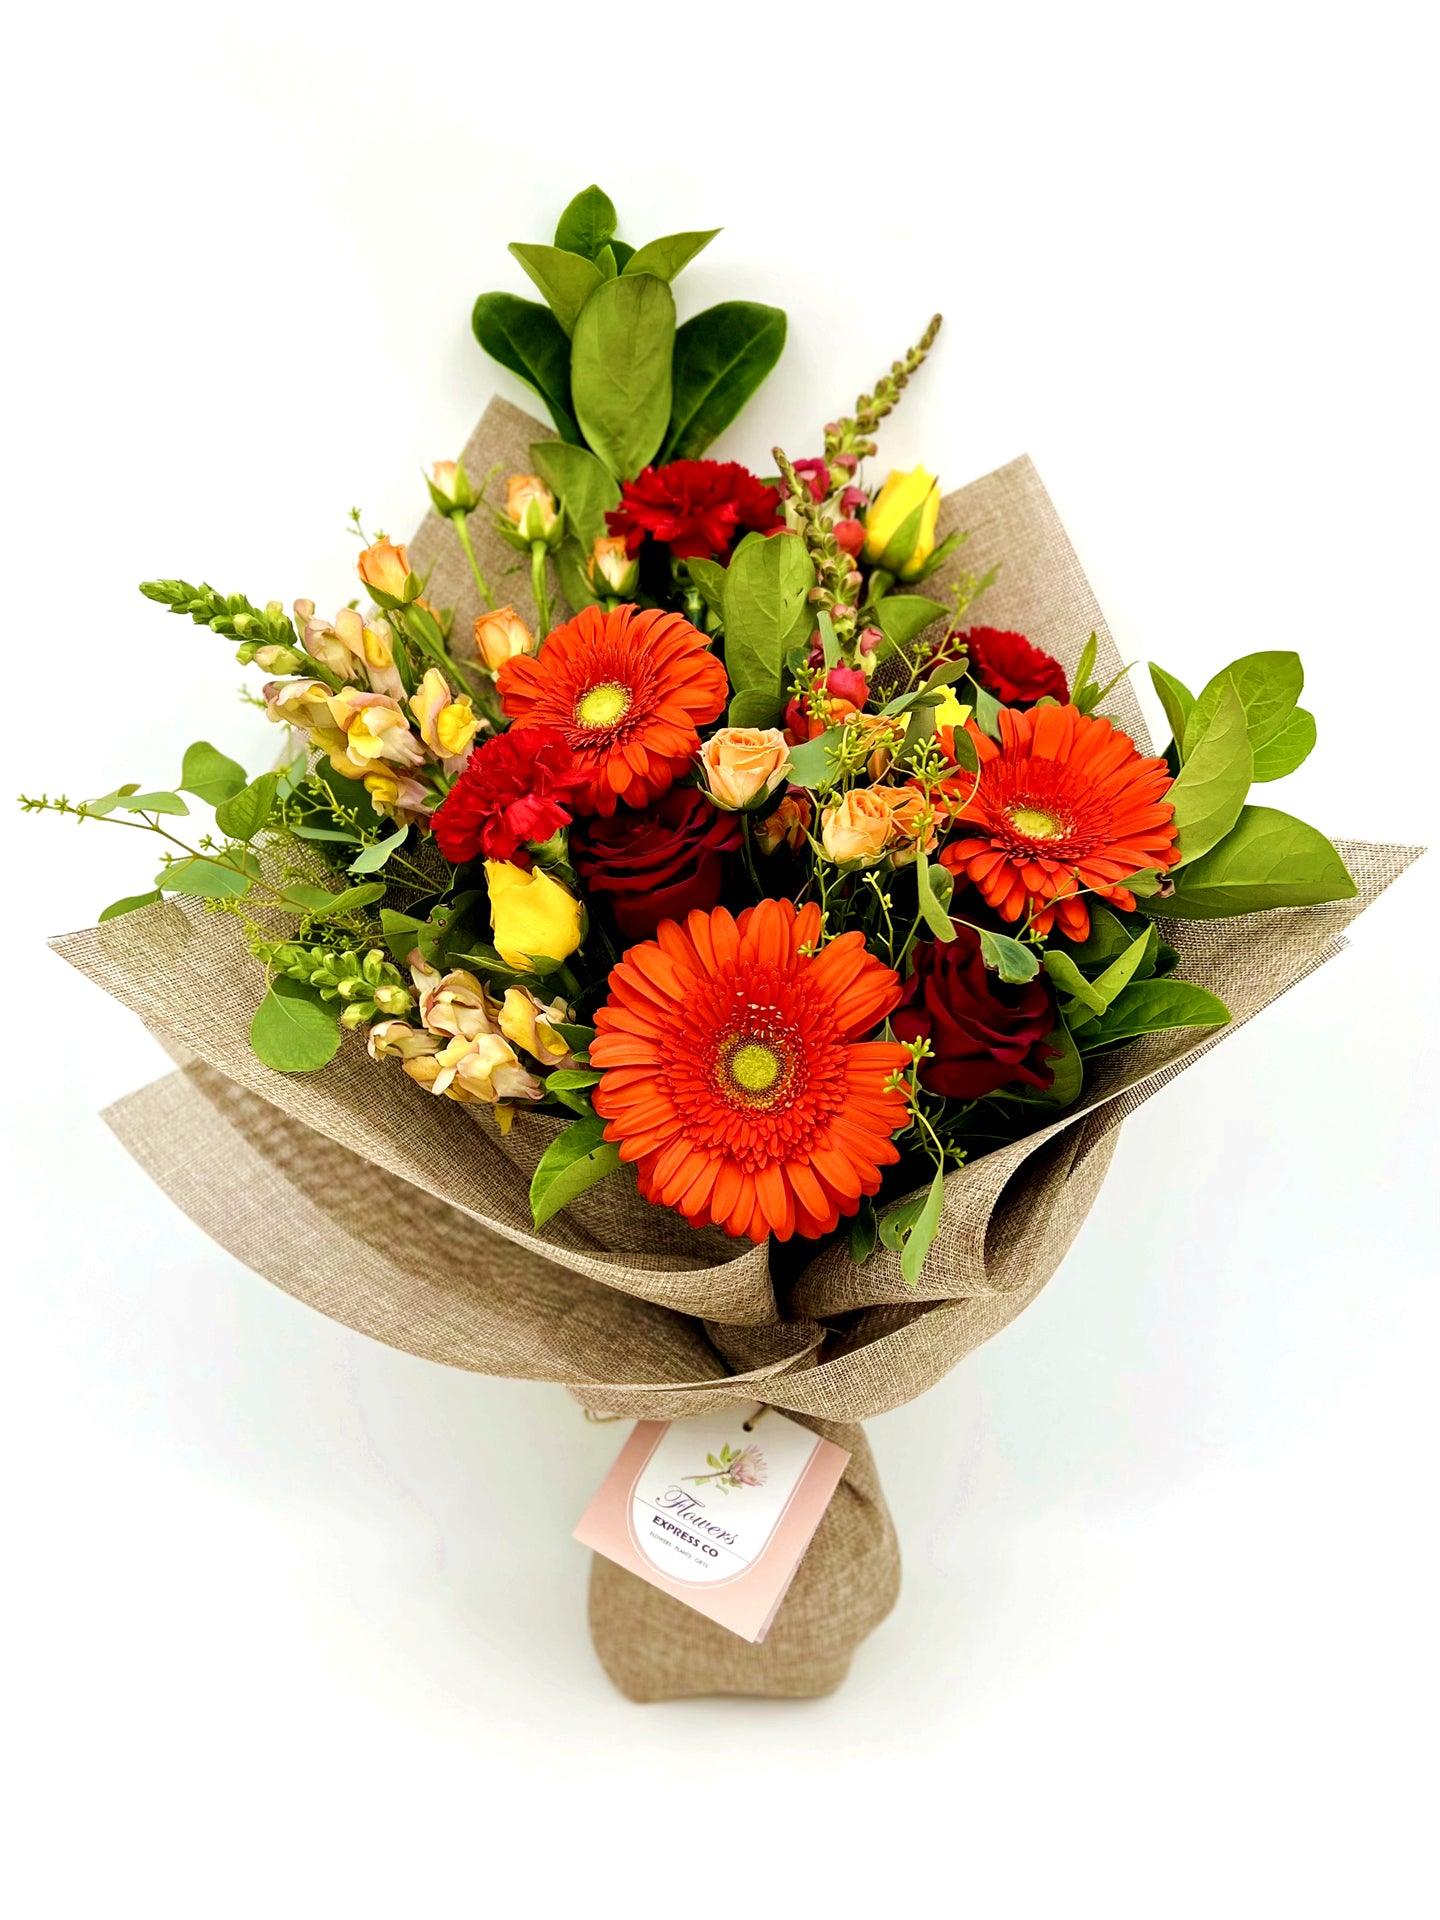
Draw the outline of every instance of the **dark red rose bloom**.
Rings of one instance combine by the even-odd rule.
[[[905,1042],[927,1037],[933,1054],[920,1071],[925,1088],[944,1097],[973,1100],[1015,1083],[1044,1089],[1052,1080],[1045,1041],[1055,1028],[1056,1014],[1045,974],[1021,985],[1008,985],[984,967],[978,932],[963,924],[952,943],[924,942],[915,947],[916,970],[905,984],[902,1006],[890,1018],[893,1034]]]
[[[695,788],[672,787],[650,808],[641,813],[621,808],[613,816],[588,818],[577,828],[570,847],[576,870],[587,893],[611,908],[621,938],[630,943],[649,937],[663,919],[680,919],[692,909],[710,910],[718,903],[723,886],[726,859],[740,848],[742,829],[738,815],[719,811]]]
[[[528,868],[532,858],[523,850],[526,842],[540,843],[571,824],[573,797],[585,785],[586,775],[576,765],[562,730],[554,725],[511,729],[477,743],[453,788],[433,817],[434,837],[446,859],[456,865],[480,857],[507,861]]]
[[[1025,706],[1048,696],[1063,704],[1070,698],[1066,675],[1059,662],[1018,633],[976,627],[956,638],[968,647],[974,677],[1005,706]]]
[[[648,467],[635,479],[622,484],[622,505],[605,516],[611,534],[625,537],[630,555],[637,554],[647,537],[665,544],[675,558],[702,557],[725,559],[739,536],[748,531],[774,532],[782,526],[778,490],[766,485],[742,465],[705,460],[677,460],[661,467]]]

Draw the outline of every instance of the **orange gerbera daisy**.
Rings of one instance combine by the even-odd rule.
[[[502,705],[516,726],[557,725],[588,782],[573,803],[581,813],[611,816],[620,802],[639,809],[660,797],[687,768],[700,743],[697,728],[719,717],[730,692],[725,671],[694,626],[678,614],[623,605],[607,613],[593,606],[551,632],[536,656],[517,655],[503,662],[496,679]]]
[[[1134,909],[1136,899],[1121,883],[1137,871],[1170,868],[1180,858],[1171,805],[1163,799],[1173,777],[1163,759],[1144,757],[1108,719],[1083,715],[1072,705],[1048,705],[1022,712],[1001,707],[999,745],[970,725],[981,767],[973,795],[951,817],[974,831],[944,847],[939,858],[952,873],[970,880],[993,909],[1012,922],[1033,911],[1033,929],[1043,938],[1056,922],[1071,940],[1083,940],[1089,933],[1089,911],[1078,890],[1088,889],[1124,910]]]
[[[822,1235],[879,1188],[882,1168],[900,1158],[891,1136],[907,1122],[907,1095],[885,1083],[910,1060],[903,1044],[861,1040],[899,1003],[898,975],[868,952],[858,931],[844,934],[812,953],[823,928],[819,906],[767,898],[735,919],[722,908],[660,923],[655,939],[630,948],[609,976],[610,999],[596,1012],[590,1062],[604,1071],[593,1101],[624,1161],[635,1163],[643,1197],[679,1209],[694,1225],[714,1224],[753,1240]]]

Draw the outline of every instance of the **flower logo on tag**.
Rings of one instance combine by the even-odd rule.
[[[751,1444],[734,1450],[727,1441],[722,1445],[719,1453],[707,1452],[706,1459],[711,1471],[682,1477],[689,1483],[713,1485],[726,1493],[739,1488],[764,1486],[768,1472],[765,1457],[758,1446]]]

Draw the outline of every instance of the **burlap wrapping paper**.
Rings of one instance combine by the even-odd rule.
[[[606,1671],[635,1700],[724,1693],[794,1696],[827,1692],[843,1679],[855,1646],[893,1606],[900,1572],[896,1539],[859,1423],[912,1399],[1021,1312],[1054,1272],[1089,1210],[1114,1150],[1118,1126],[1160,1086],[1339,950],[1344,929],[1406,866],[1417,849],[1340,843],[1359,887],[1354,901],[1226,921],[1169,924],[1183,976],[1220,994],[1234,1018],[1220,1033],[1162,1033],[1093,1063],[1085,1102],[1051,1125],[948,1176],[944,1219],[916,1291],[905,1288],[896,1256],[881,1248],[857,1271],[843,1245],[756,1248],[691,1228],[639,1199],[628,1172],[611,1177],[537,1233],[527,1205],[530,1171],[562,1121],[522,1115],[509,1137],[374,1062],[353,1041],[318,1075],[279,1076],[256,1062],[246,1037],[260,982],[230,919],[195,905],[161,904],[55,940],[58,952],[145,1021],[186,1064],[108,1111],[107,1121],[144,1169],[215,1240],[294,1297],[377,1340],[449,1366],[562,1384],[589,1409],[637,1418],[677,1418],[726,1404],[767,1403],[835,1437],[854,1458],[766,1642],[755,1648],[601,1558],[592,1564],[589,1624]],[[965,565],[1002,568],[983,605],[986,623],[1021,630],[1072,668],[1086,636],[1097,633],[1102,682],[1121,665],[1100,612],[1033,466],[1022,458],[947,498],[940,529],[968,528]],[[549,431],[506,403],[493,401],[464,451],[470,472],[529,470],[528,446]],[[461,635],[478,607],[451,530],[430,514],[411,546],[435,602],[455,606]],[[483,568],[504,595],[515,558],[477,514],[472,524]],[[1106,707],[1143,749],[1151,743],[1128,681]]]

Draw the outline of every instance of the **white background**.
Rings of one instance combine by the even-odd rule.
[[[38,944],[150,879],[138,835],[15,817],[7,826],[5,1447],[12,1911],[20,1915],[474,1912],[903,1908],[910,1895],[999,1914],[1418,1913],[1434,1797],[1433,1385],[1437,1328],[1429,1124],[1436,1081],[1432,857],[1360,923],[1353,949],[1146,1108],[1061,1276],[1017,1326],[873,1434],[907,1557],[902,1604],[827,1702],[630,1707],[597,1670],[582,1623],[586,1556],[568,1534],[619,1442],[555,1390],[452,1374],[372,1345],[280,1296],[210,1244],[124,1159],[96,1112],[164,1064],[139,1028]],[[1157,657],[1193,684],[1243,650],[1300,646],[1321,745],[1279,800],[1335,834],[1435,838],[1434,82],[1417,7],[612,7],[242,6],[29,8],[7,35],[5,757],[11,786],[96,794],[127,778],[163,786],[195,736],[257,763],[270,744],[224,644],[140,601],[134,582],[164,572],[328,606],[351,594],[347,508],[403,533],[421,511],[420,466],[455,451],[492,390],[520,396],[468,336],[474,294],[524,284],[504,242],[545,237],[569,192],[598,177],[632,238],[723,222],[727,231],[680,283],[685,310],[738,293],[786,306],[792,338],[780,375],[721,449],[763,463],[775,438],[795,453],[943,306],[944,343],[885,435],[885,457],[962,482],[1027,449],[1046,478],[1127,657]]]

